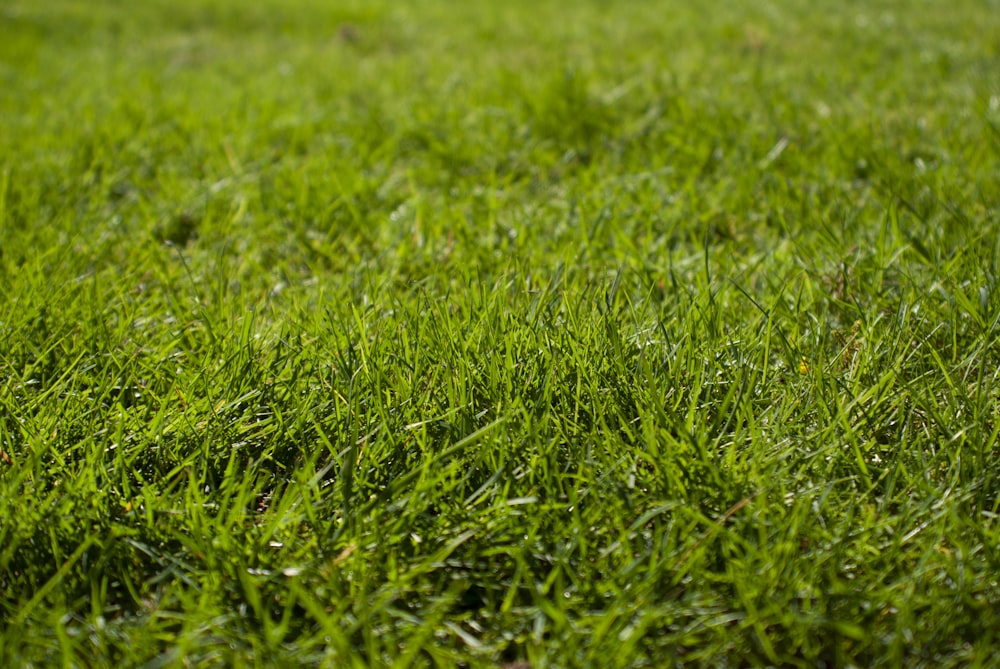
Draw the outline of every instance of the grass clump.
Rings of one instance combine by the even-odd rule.
[[[974,1],[931,6],[737,3],[716,11],[664,0],[632,6],[511,2],[482,4],[265,2],[248,8],[227,1],[89,5],[54,0],[8,4],[0,17],[0,333],[0,656],[4,665],[637,666],[959,666],[987,664],[1000,638],[998,408],[1000,86],[998,13]]]

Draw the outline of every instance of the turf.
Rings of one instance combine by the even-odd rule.
[[[996,0],[824,2],[423,2],[8,0],[0,11],[0,665],[13,666],[639,667],[644,666],[988,666],[1000,641],[1000,8]]]

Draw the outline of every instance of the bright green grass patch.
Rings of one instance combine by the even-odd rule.
[[[940,666],[988,663],[1000,639],[1000,379],[1000,6],[995,2],[754,3],[604,2],[387,3],[15,1],[0,9],[0,633],[0,665],[147,665],[493,666],[524,660],[535,666]]]

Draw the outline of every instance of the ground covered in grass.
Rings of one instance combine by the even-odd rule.
[[[754,2],[319,2],[9,0],[0,11],[0,664],[7,666],[397,665],[402,666],[950,666],[988,663],[1000,636],[1000,5],[994,1]]]

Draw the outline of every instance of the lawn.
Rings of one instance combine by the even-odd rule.
[[[429,1],[7,0],[0,9],[0,666],[248,666],[411,667],[990,666],[1000,641],[1000,1],[689,1]]]

